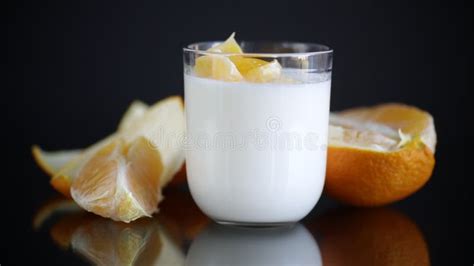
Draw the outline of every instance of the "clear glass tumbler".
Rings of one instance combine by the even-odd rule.
[[[317,44],[289,42],[241,42],[244,54],[217,54],[206,50],[218,44],[218,42],[204,42],[190,45],[183,49],[187,138],[185,143],[188,184],[194,200],[204,213],[219,223],[254,226],[270,226],[297,222],[309,213],[319,199],[324,185],[326,162],[332,62],[332,50],[326,46]],[[277,78],[269,80],[254,78],[249,81],[224,78],[220,73],[232,73],[238,70],[221,62],[235,62],[240,58],[257,59],[279,65]],[[213,77],[201,77],[194,66],[201,56],[220,60],[208,60],[207,67],[218,73]],[[263,68],[260,75],[272,74]]]

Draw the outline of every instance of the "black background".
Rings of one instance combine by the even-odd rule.
[[[1,265],[26,264],[31,261],[41,264],[64,264],[64,253],[59,253],[46,237],[32,231],[31,218],[36,208],[46,199],[55,194],[49,186],[47,177],[35,165],[30,154],[30,146],[34,143],[51,150],[84,147],[114,131],[120,116],[132,100],[141,99],[150,103],[169,95],[183,93],[181,48],[191,42],[224,39],[234,30],[239,40],[286,40],[322,43],[334,48],[334,60],[331,107],[335,110],[356,106],[395,101],[414,105],[433,113],[438,134],[437,163],[433,177],[423,189],[413,196],[393,206],[402,210],[416,221],[424,233],[429,245],[431,260],[434,265],[472,265],[474,261],[469,249],[473,228],[467,216],[472,210],[470,177],[467,168],[468,123],[472,123],[472,105],[467,93],[470,80],[469,66],[472,59],[472,9],[463,1],[307,1],[250,1],[215,1],[130,1],[126,2],[78,1],[16,1],[1,9],[5,28],[2,35],[7,46],[2,82],[2,113],[6,115],[1,128],[2,139],[7,147],[2,164],[8,171],[3,171],[1,192],[2,244]]]

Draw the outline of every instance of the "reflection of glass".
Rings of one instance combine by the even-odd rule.
[[[324,266],[347,265],[359,266],[374,265],[414,265],[421,266],[430,265],[428,248],[422,233],[414,221],[399,211],[385,208],[377,208],[375,209],[339,209],[330,211],[321,217],[306,224],[309,230],[314,232],[319,237],[318,241],[321,251]]]
[[[197,237],[193,242],[188,253],[186,260],[186,265],[243,265],[247,266],[260,265],[322,265],[320,252],[317,244],[315,240],[305,227],[300,224],[290,227],[262,228],[244,228],[224,226],[216,224],[212,224]]]
[[[276,43],[242,42],[245,54],[213,54],[205,50],[218,43],[206,42],[190,45],[184,49],[184,74],[187,127],[186,160],[188,183],[193,196],[200,208],[213,219],[221,223],[256,225],[280,224],[298,221],[308,214],[318,201],[324,184],[332,65],[332,50],[325,46],[316,44],[286,42]],[[282,67],[280,79],[257,83],[246,81],[229,81],[196,76],[193,67],[200,58],[212,58],[212,69],[225,68],[217,61],[250,60],[259,59],[259,62],[278,62]]]

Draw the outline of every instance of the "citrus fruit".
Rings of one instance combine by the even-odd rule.
[[[369,265],[430,265],[429,252],[423,234],[418,227],[410,218],[395,210],[376,208],[372,209],[339,209],[325,214],[307,226],[318,238],[318,244],[322,255],[323,265],[333,266],[342,265],[364,266]]]
[[[217,55],[210,55],[202,56],[196,59],[196,63],[194,68],[196,75],[213,79],[227,81],[241,81],[243,78],[241,74],[231,60],[227,56]]]
[[[281,67],[277,60],[270,62],[260,59],[243,56],[243,51],[234,38],[235,34],[233,32],[228,39],[222,43],[207,50],[207,51],[215,53],[201,56],[197,59],[194,67],[194,71],[197,76],[226,81],[239,81],[244,80],[251,82],[268,82],[276,80],[280,77],[281,71]]]
[[[59,171],[65,164],[78,156],[81,152],[81,150],[75,150],[53,151],[51,152],[42,150],[39,146],[35,145],[32,148],[32,153],[35,160],[42,170],[48,174],[53,175]]]
[[[239,54],[243,53],[242,49],[241,48],[236,41],[234,37],[235,37],[235,32],[229,36],[227,40],[220,44],[211,48],[207,50],[211,52],[222,53],[230,53]]]
[[[119,123],[118,130],[120,131],[130,129],[132,123],[140,118],[146,113],[149,108],[149,106],[141,101],[136,100],[132,102],[120,121]]]
[[[96,152],[81,168],[71,184],[71,196],[81,207],[96,214],[119,221],[128,222],[144,216],[149,216],[157,210],[158,203],[161,199],[160,176],[163,170],[160,154],[153,144],[143,137],[139,137],[128,145],[123,139],[117,139],[109,143]]]
[[[73,157],[68,161],[57,171],[53,174],[50,180],[50,184],[59,192],[67,197],[71,197],[70,192],[71,183],[78,173],[78,172],[87,161],[102,147],[107,144],[111,141],[115,139],[116,135],[112,133],[112,135],[102,140],[86,149],[82,151],[76,156]]]
[[[430,114],[417,108],[401,104],[383,104],[372,107],[356,108],[337,113],[331,115],[329,131],[329,141],[325,190],[331,197],[348,204],[360,206],[376,206],[391,203],[404,198],[421,188],[430,178],[435,162],[434,156],[436,141],[436,136],[433,119]]]
[[[246,80],[252,82],[261,83],[270,82],[276,80],[280,77],[281,73],[281,67],[277,60],[265,64],[258,67],[252,68],[248,71],[246,72],[245,76],[244,76]]]
[[[78,160],[82,152],[81,150],[50,151],[46,151],[42,150],[39,146],[35,145],[32,148],[32,153],[35,160],[42,170],[52,177],[50,180],[51,185],[59,192],[65,196],[70,197],[69,187],[70,189],[71,180],[69,176],[63,175],[57,175],[64,167],[64,166],[73,161]]]
[[[239,56],[231,56],[230,58],[231,60],[236,66],[239,71],[242,75],[246,76],[249,71],[253,69],[261,67],[269,63],[267,61],[255,58]]]
[[[40,167],[47,173],[52,176],[50,182],[54,188],[65,196],[70,197],[70,189],[72,181],[77,175],[79,171],[98,150],[112,141],[118,138],[119,136],[129,142],[140,136],[146,136],[159,151],[163,162],[163,171],[160,177],[160,187],[165,186],[181,168],[184,163],[184,152],[180,141],[184,132],[184,112],[182,100],[179,96],[173,96],[158,102],[152,106],[148,106],[140,101],[134,101],[130,106],[121,120],[117,132],[91,146],[86,149],[81,150],[61,151],[53,152],[45,151],[35,145],[32,150],[34,158]]]
[[[183,99],[179,96],[172,96],[158,102],[148,108],[146,112],[138,118],[131,121],[130,126],[118,132],[128,143],[139,137],[143,136],[149,140],[159,151],[163,164],[163,172],[160,178],[160,184],[162,187],[168,184],[174,176],[182,168],[185,159],[183,139],[185,135],[185,120]]]

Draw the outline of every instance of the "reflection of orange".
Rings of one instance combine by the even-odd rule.
[[[69,248],[71,241],[73,235],[77,228],[91,220],[98,217],[94,215],[83,211],[79,211],[79,212],[69,215],[63,217],[56,223],[51,227],[50,232],[51,237],[60,247],[65,249]]]
[[[55,197],[45,202],[38,210],[33,218],[33,226],[35,229],[39,229],[47,219],[51,217],[51,215],[57,212],[62,211],[68,212],[71,211],[77,211],[81,209],[73,200],[62,197]]]
[[[193,200],[189,192],[185,190],[169,188],[164,191],[164,199],[160,205],[160,210],[158,217],[161,223],[163,223],[168,230],[179,242],[183,241],[192,240],[210,221],[208,217],[202,213]]]
[[[50,233],[53,240],[61,247],[66,249],[71,248],[76,252],[85,257],[96,265],[183,265],[184,261],[184,256],[180,248],[169,238],[168,234],[160,224],[157,219],[151,218],[144,218],[127,224],[106,219],[83,211],[81,211],[62,217],[51,229]]]
[[[71,200],[63,197],[46,202],[35,215],[33,222],[35,228],[40,228],[48,218],[59,211],[68,210],[68,214],[60,218],[50,229],[50,236],[59,247],[66,249],[71,248],[96,263],[101,264],[117,263],[122,264],[134,261],[138,265],[150,265],[150,260],[154,266],[157,261],[161,265],[171,265],[182,264],[184,258],[180,247],[191,240],[206,227],[210,220],[200,211],[193,201],[189,192],[178,187],[169,187],[164,192],[165,199],[159,206],[161,211],[153,218],[143,218],[128,224],[117,222],[97,216],[82,210]]]
[[[315,235],[319,237],[318,242],[322,255],[324,265],[334,266],[339,265],[418,265],[416,266],[430,265],[428,248],[424,239],[422,233],[414,222],[400,212],[388,209],[354,209],[352,210],[342,210],[327,214],[320,219],[308,225],[309,230],[314,230]]]
[[[160,253],[161,243],[156,220],[150,219],[141,219],[130,224],[116,222],[98,217],[94,219],[86,222],[80,225],[74,232],[71,239],[71,244],[74,250],[84,256],[97,265],[134,265],[134,263],[141,259],[142,252],[148,248],[152,248],[154,252],[150,252],[156,257],[151,256],[149,261],[147,257],[148,263],[156,261]]]

